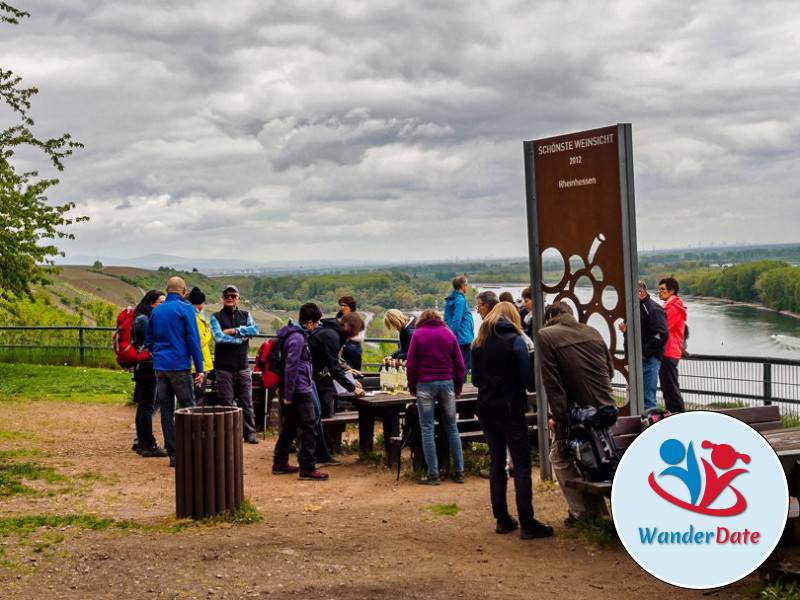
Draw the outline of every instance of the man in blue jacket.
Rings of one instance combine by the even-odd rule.
[[[157,383],[157,393],[160,405],[162,426],[165,442],[165,448],[169,456],[170,466],[175,467],[175,435],[174,422],[175,398],[181,407],[194,406],[194,383],[201,384],[204,378],[202,353],[194,308],[184,297],[187,293],[186,282],[181,277],[173,277],[168,280],[166,289],[167,295],[166,300],[154,309],[148,322],[145,344],[152,354]],[[193,379],[191,371],[193,359],[197,375]]]
[[[455,335],[457,340],[464,360],[465,372],[465,380],[472,367],[471,356],[471,345],[474,339],[474,321],[465,296],[469,285],[466,276],[457,276],[452,281],[454,291],[445,299],[444,314],[445,323]]]

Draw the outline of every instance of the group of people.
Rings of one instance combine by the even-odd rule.
[[[215,378],[219,404],[242,407],[245,442],[258,444],[252,400],[252,386],[248,358],[249,340],[260,330],[248,311],[239,308],[239,292],[236,286],[228,285],[222,291],[221,298],[223,307],[206,321],[203,311],[206,300],[205,294],[197,287],[189,291],[184,280],[178,276],[168,279],[165,293],[159,290],[149,290],[135,310],[132,339],[134,345],[149,352],[150,358],[137,363],[134,368],[134,396],[137,406],[135,421],[136,435],[134,450],[144,457],[168,457],[170,466],[175,466],[175,443],[174,416],[175,406],[188,407],[203,403],[207,377]],[[157,446],[151,422],[157,406],[160,410],[164,447]]]
[[[441,484],[434,431],[436,403],[454,463],[452,478],[457,483],[464,483],[464,460],[457,425],[456,403],[470,370],[477,393],[476,413],[490,450],[490,498],[498,534],[519,530],[523,539],[549,537],[554,530],[534,517],[529,433],[526,418],[529,391],[533,389],[534,333],[537,340],[543,387],[547,394],[551,440],[550,460],[569,507],[567,526],[585,514],[605,513],[605,503],[563,485],[564,481],[580,475],[567,449],[570,406],[616,406],[611,384],[614,371],[609,350],[598,331],[578,321],[567,303],[555,302],[545,310],[544,327],[534,332],[531,288],[523,290],[521,307],[509,296],[486,290],[476,296],[476,309],[483,319],[476,337],[471,311],[466,298],[469,282],[461,275],[452,280],[453,292],[445,299],[444,316],[431,308],[414,317],[393,309],[384,314],[384,325],[399,334],[400,344],[393,357],[406,359],[408,386],[416,401],[427,473],[417,481],[428,486]],[[134,370],[138,451],[143,456],[168,456],[174,466],[174,407],[202,403],[206,377],[215,377],[219,404],[240,406],[244,414],[244,439],[256,444],[248,350],[250,338],[260,332],[251,315],[239,307],[240,295],[233,284],[222,289],[223,308],[206,321],[203,312],[206,297],[198,288],[188,291],[182,278],[174,277],[167,282],[167,294],[151,289],[136,308],[133,337],[136,344],[149,351],[153,359],[139,363]],[[274,449],[272,474],[297,474],[301,480],[327,480],[329,476],[317,467],[342,464],[328,452],[321,421],[337,411],[337,384],[356,397],[365,393],[358,381],[365,327],[353,296],[340,297],[337,317],[325,318],[318,304],[304,303],[296,319],[278,331],[281,346],[280,431]],[[685,333],[686,309],[678,295],[678,283],[672,277],[659,281],[659,294],[666,305],[662,309],[649,296],[643,282],[639,287],[647,410],[655,406],[655,373],[660,375],[668,411],[684,410],[676,375]],[[513,462],[517,519],[508,510],[506,461]],[[160,408],[165,448],[158,448],[151,427],[157,401]],[[297,466],[289,463],[290,448],[297,441]]]
[[[678,374],[678,365],[686,350],[687,334],[687,309],[679,295],[679,283],[672,276],[660,280],[658,286],[658,295],[663,303],[663,307],[654,301],[649,294],[645,282],[638,281],[638,295],[640,302],[640,312],[642,355],[642,363],[645,415],[659,409],[656,396],[659,381],[666,410],[671,413],[678,413],[686,411],[680,388]],[[627,329],[625,323],[620,323],[620,330],[624,333]]]

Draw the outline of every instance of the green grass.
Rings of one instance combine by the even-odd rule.
[[[25,484],[25,481],[42,481],[50,485],[63,483],[69,480],[65,477],[57,473],[53,469],[34,462],[23,462],[19,463],[7,462],[0,457],[0,497],[7,497],[20,494],[36,494],[40,491]]]
[[[800,584],[796,581],[787,581],[779,580],[766,586],[758,593],[757,597],[761,600],[800,600]]]
[[[784,428],[791,428],[800,426],[800,417],[792,415],[781,415],[781,420]]]
[[[47,528],[51,529],[69,527],[91,530],[120,529],[138,529],[143,527],[132,521],[118,520],[82,514],[64,515],[29,515],[13,517],[0,518],[0,537],[5,537],[13,535],[24,539],[40,528]]]
[[[0,441],[15,440],[29,440],[35,437],[33,433],[21,431],[6,431],[0,430]]]
[[[0,363],[0,401],[29,400],[37,401],[41,400],[60,401],[81,404],[117,404],[126,402],[132,396],[133,384],[130,373],[126,371],[97,368]]]
[[[574,526],[566,530],[565,537],[590,545],[604,547],[612,547],[620,544],[614,525],[609,519],[605,518],[586,515],[578,519]]]
[[[437,516],[454,516],[458,514],[462,509],[456,504],[434,504],[426,507],[428,511]]]

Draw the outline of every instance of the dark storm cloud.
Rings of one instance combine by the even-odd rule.
[[[41,89],[32,110],[42,131],[52,135],[68,130],[87,145],[69,163],[52,200],[73,200],[93,221],[75,228],[78,239],[65,247],[71,254],[100,254],[110,245],[208,257],[280,251],[284,259],[372,257],[442,258],[526,254],[521,140],[627,121],[633,123],[640,248],[725,240],[775,241],[796,239],[795,225],[800,215],[794,181],[798,165],[800,79],[796,68],[798,15],[791,2],[636,3],[490,2],[483,3],[319,2],[148,2],[38,0],[25,3],[33,18],[6,30],[0,44],[4,68],[12,68]],[[662,224],[677,221],[666,237]],[[176,235],[181,230],[214,236]]]

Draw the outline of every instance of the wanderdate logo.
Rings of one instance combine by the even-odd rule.
[[[684,484],[688,493],[688,502],[669,493],[657,482],[655,472],[651,472],[648,478],[649,486],[664,500],[689,511],[701,514],[720,516],[729,516],[741,514],[747,508],[747,502],[743,494],[732,485],[733,480],[741,475],[748,473],[746,468],[732,468],[739,460],[748,465],[751,459],[749,455],[738,452],[729,443],[716,444],[705,439],[701,445],[702,449],[710,450],[710,461],[703,457],[699,458],[703,467],[700,469],[694,448],[694,444],[690,441],[686,446],[677,439],[671,438],[662,443],[660,449],[660,458],[669,466],[659,473],[659,477],[675,477]],[[727,488],[734,493],[735,501],[729,506],[716,507],[712,506]]]
[[[785,476],[778,458],[764,437],[745,424],[729,416],[707,411],[697,411],[671,416],[648,428],[637,437],[623,456],[614,478],[612,489],[612,509],[615,526],[621,541],[633,559],[644,569],[661,580],[680,587],[703,589],[724,586],[747,576],[769,556],[783,533],[788,511],[788,493]]]

